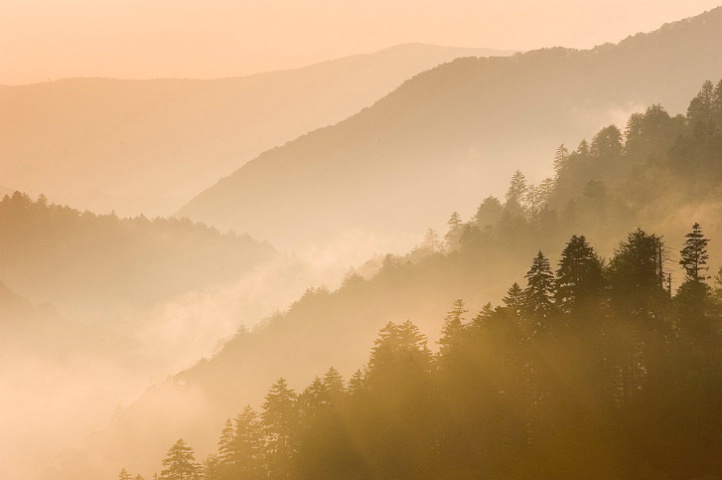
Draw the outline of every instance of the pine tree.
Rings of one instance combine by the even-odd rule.
[[[438,253],[442,250],[442,244],[436,231],[430,228],[426,232],[421,245],[421,249],[431,254]]]
[[[709,258],[706,248],[709,240],[705,238],[698,223],[694,223],[691,233],[686,234],[686,240],[685,245],[681,251],[681,258],[679,262],[685,270],[685,280],[695,282],[705,282],[709,277],[705,274],[708,272],[707,261]]]
[[[703,236],[699,223],[695,223],[690,233],[686,234],[686,242],[680,253],[680,259],[679,263],[685,269],[685,279],[678,289],[674,300],[678,307],[681,324],[687,326],[699,334],[705,333],[706,329],[708,312],[711,308],[709,302],[713,292],[710,286],[705,282],[709,279],[707,261],[709,257],[706,246],[710,241]]]
[[[222,467],[220,458],[214,454],[210,454],[207,458],[203,463],[203,480],[221,480],[225,477],[222,476]]]
[[[657,317],[665,307],[663,299],[668,299],[668,294],[664,288],[664,282],[666,275],[664,268],[664,246],[660,237],[648,234],[640,229],[629,234],[627,241],[620,244],[610,264],[610,280],[613,305],[623,313],[630,313],[648,318]]]
[[[507,291],[507,294],[502,300],[507,310],[517,317],[522,313],[525,303],[524,297],[524,293],[519,284],[515,282]]]
[[[566,313],[574,313],[589,300],[598,297],[604,286],[603,265],[593,248],[588,244],[585,237],[573,235],[566,245],[561,255],[558,269],[556,273],[556,303],[561,310]]]
[[[296,403],[298,398],[293,390],[288,387],[284,378],[280,378],[271,388],[267,394],[263,405],[262,418],[266,433],[265,455],[268,471],[272,473],[272,478],[281,479],[287,479],[291,477],[291,468],[296,449],[295,441],[297,436],[299,417]]]
[[[119,480],[131,480],[132,478],[131,474],[127,472],[128,471],[124,468],[122,468],[119,474],[118,479]]]
[[[224,470],[224,478],[242,478],[246,480],[260,479],[263,475],[262,455],[263,443],[263,435],[262,426],[254,409],[250,406],[246,406],[243,411],[234,418],[234,427],[232,467],[228,471]]]
[[[448,226],[448,230],[445,236],[445,240],[447,248],[450,251],[456,250],[460,247],[460,243],[462,232],[462,228],[463,224],[459,213],[455,211],[452,214],[447,224]]]
[[[554,277],[548,259],[539,251],[525,277],[527,280],[527,286],[524,292],[524,310],[533,316],[538,321],[549,316],[553,308],[554,288]]]
[[[569,158],[569,152],[563,143],[557,148],[554,157],[553,166],[555,174],[554,180],[558,180],[562,172],[567,166]]]
[[[348,388],[349,395],[357,395],[365,389],[366,384],[365,380],[365,376],[361,369],[357,369],[351,377],[349,381]]]
[[[523,214],[525,211],[525,201],[528,190],[528,185],[525,176],[521,171],[517,170],[514,173],[511,179],[510,184],[505,197],[506,201],[505,208],[510,212]]]
[[[165,468],[161,473],[160,480],[199,480],[201,476],[201,466],[196,462],[193,449],[187,445],[183,439],[179,439],[171,448],[167,453],[167,457],[163,460],[162,464]]]
[[[337,369],[336,370],[333,366],[328,369],[323,378],[323,383],[328,392],[330,400],[334,401],[343,396],[345,392],[344,381],[342,376]]]
[[[230,418],[226,420],[226,421],[218,443],[218,459],[221,465],[230,465],[233,463],[234,453],[233,449],[234,437],[234,428]]]
[[[460,335],[464,328],[464,319],[463,315],[469,311],[465,309],[463,300],[459,299],[453,302],[452,308],[447,314],[443,324],[441,337],[439,341],[439,355],[442,357],[447,356],[457,343]]]

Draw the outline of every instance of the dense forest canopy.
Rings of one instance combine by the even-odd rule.
[[[713,290],[707,282],[708,240],[697,223],[687,235],[680,255],[686,278],[674,296],[665,286],[665,271],[659,259],[662,239],[639,229],[629,234],[606,266],[584,236],[574,236],[566,243],[555,270],[541,251],[535,256],[527,273],[525,289],[514,283],[500,306],[487,305],[471,318],[462,299],[454,302],[444,320],[438,345],[432,352],[424,335],[412,322],[389,323],[380,330],[367,364],[346,382],[333,366],[298,394],[282,378],[272,385],[258,413],[251,405],[226,422],[218,443],[218,453],[209,456],[202,465],[191,456],[192,450],[181,439],[169,450],[160,479],[224,479],[453,478],[720,478],[722,439],[722,290],[722,282]]]
[[[244,272],[277,255],[272,247],[245,236],[222,234],[215,229],[183,219],[147,218],[142,215],[134,218],[120,218],[113,214],[100,215],[50,203],[43,194],[36,201],[18,191],[0,200],[0,278],[14,290],[35,301],[52,303],[75,314],[87,313],[81,309],[91,303],[100,312],[120,306],[128,308],[144,308],[187,291],[206,288],[236,279]]]
[[[285,379],[275,382],[260,410],[249,407],[225,425],[217,453],[202,464],[192,461],[194,475],[203,471],[210,478],[443,478],[697,478],[722,475],[718,455],[722,422],[721,353],[722,271],[715,244],[722,235],[716,220],[722,216],[722,83],[706,82],[685,115],[670,116],[659,104],[631,117],[624,130],[607,126],[572,152],[562,144],[554,155],[555,177],[531,186],[520,171],[514,174],[504,201],[488,196],[468,223],[452,213],[444,237],[430,229],[417,249],[402,257],[386,256],[368,280],[355,273],[335,292],[315,288],[255,333],[241,332],[217,356],[176,377],[177,383],[204,393],[217,412],[261,396],[253,372],[262,364],[265,375],[276,372],[298,385],[313,364],[319,373],[330,364],[336,365],[297,394]],[[366,332],[371,327],[381,328],[366,366],[354,374],[351,364],[373,340]],[[191,421],[185,425],[208,449],[203,429]],[[429,312],[446,310],[452,305],[441,328]],[[650,234],[647,225],[663,228],[667,235]],[[307,366],[289,364],[288,358],[305,358]],[[471,305],[481,310],[474,317],[467,315]],[[482,305],[489,299],[502,302],[499,306]],[[433,335],[431,345],[421,331]]]

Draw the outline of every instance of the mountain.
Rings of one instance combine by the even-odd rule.
[[[79,458],[115,472],[123,466],[148,478],[159,465],[159,460],[176,439],[183,438],[196,448],[201,457],[215,450],[224,420],[240,412],[247,403],[257,408],[269,386],[283,375],[291,388],[300,389],[333,365],[347,379],[365,362],[378,330],[390,321],[399,324],[411,319],[433,344],[439,337],[441,323],[456,300],[462,298],[471,317],[489,302],[500,303],[515,282],[526,286],[525,272],[541,248],[555,271],[562,249],[572,235],[585,235],[601,257],[611,258],[619,248],[618,241],[640,226],[651,234],[661,235],[666,244],[662,250],[653,249],[653,257],[663,254],[664,289],[675,290],[683,278],[677,254],[693,222],[700,222],[708,239],[715,243],[722,237],[722,189],[722,80],[714,86],[710,82],[690,104],[689,116],[671,115],[658,105],[629,118],[630,131],[625,140],[616,127],[606,127],[593,136],[591,143],[574,151],[560,153],[555,181],[545,192],[529,189],[521,173],[514,176],[518,194],[531,190],[534,195],[512,195],[504,202],[487,196],[469,222],[457,222],[445,236],[447,248],[431,235],[417,248],[402,257],[390,255],[364,266],[365,276],[351,273],[338,290],[310,289],[285,312],[278,312],[250,332],[242,329],[216,355],[148,390],[141,400],[119,414],[110,431],[91,438],[92,450],[79,453]],[[719,272],[719,288],[722,293],[722,257],[710,258],[710,274]]]
[[[572,142],[649,104],[661,103],[675,112],[685,108],[689,96],[703,80],[722,76],[722,64],[716,60],[722,48],[722,7],[699,16],[667,25],[651,33],[634,35],[615,45],[607,44],[585,51],[556,48],[519,53],[506,58],[462,58],[417,75],[372,106],[335,125],[313,131],[275,149],[268,150],[200,194],[182,208],[178,214],[266,239],[280,248],[301,248],[331,239],[364,234],[375,237],[388,248],[409,248],[388,239],[418,238],[430,223],[437,226],[452,209],[471,215],[479,192],[501,193],[514,169],[524,169],[536,183],[552,172],[548,162],[559,144]]]
[[[35,195],[44,193],[57,201],[101,213],[116,212],[121,215],[155,215],[171,213],[192,196],[260,153],[315,128],[342,120],[386,94],[414,74],[460,56],[503,55],[511,52],[407,44],[370,54],[351,56],[298,69],[216,80],[163,79],[147,81],[81,78],[18,86],[0,86],[0,152],[0,179]]]

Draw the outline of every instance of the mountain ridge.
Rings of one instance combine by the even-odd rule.
[[[319,126],[335,123],[387,93],[411,75],[463,54],[501,52],[484,49],[474,50],[422,45],[404,45],[374,53],[336,59],[298,69],[261,73],[248,76],[206,80],[182,79],[131,80],[102,78],[76,78],[26,85],[0,86],[0,106],[5,114],[0,119],[0,146],[5,154],[0,164],[0,179],[34,195],[44,193],[60,202],[103,213],[113,210],[122,215],[154,215],[170,213],[194,194],[264,150]]]
[[[688,97],[704,79],[722,75],[722,68],[711,60],[711,53],[722,47],[716,27],[722,28],[722,7],[690,19],[669,24],[651,33],[633,35],[615,45],[602,45],[590,50],[575,50],[558,47],[515,54],[505,58],[460,58],[412,77],[393,92],[346,120],[301,136],[282,146],[266,151],[191,200],[178,213],[225,228],[249,232],[282,248],[298,248],[342,232],[344,228],[365,228],[376,234],[422,232],[428,224],[411,218],[418,197],[444,198],[446,205],[422,204],[435,219],[455,208],[472,208],[464,198],[481,189],[502,185],[515,169],[534,170],[536,181],[549,171],[539,169],[539,151],[552,155],[556,145],[547,138],[579,138],[592,131],[647,104],[662,103],[674,111],[685,107]],[[306,217],[318,218],[311,233],[303,229]],[[342,220],[341,229],[330,226],[330,218]],[[500,130],[511,125],[513,134],[501,137]],[[670,54],[666,47],[669,42],[682,46]],[[290,240],[283,232],[286,227],[297,232]],[[384,202],[371,200],[381,192]],[[394,213],[382,205],[396,205]],[[641,59],[649,59],[649,66],[640,65]]]

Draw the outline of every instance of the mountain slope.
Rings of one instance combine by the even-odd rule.
[[[160,80],[144,81],[101,79],[70,79],[24,86],[0,86],[0,152],[0,179],[34,195],[44,193],[60,202],[103,213],[113,210],[122,215],[154,215],[170,213],[193,195],[263,151],[315,128],[342,120],[386,94],[412,75],[460,56],[506,54],[498,51],[408,44],[366,55],[357,55],[299,69],[217,80]]]
[[[561,141],[570,142],[647,104],[662,103],[673,111],[685,108],[690,93],[705,79],[722,76],[722,64],[716,60],[722,48],[722,7],[693,18],[667,25],[650,34],[638,34],[615,45],[604,45],[588,51],[547,49],[501,58],[462,58],[418,75],[372,106],[331,127],[323,128],[262,154],[193,199],[178,213],[222,227],[250,233],[283,248],[298,248],[353,231],[367,231],[381,238],[393,238],[405,234],[419,235],[434,217],[438,221],[454,208],[469,214],[480,191],[499,193],[514,169],[523,168],[537,181],[550,172],[546,162]]]
[[[625,141],[608,142],[603,128],[588,147],[565,155],[557,179],[541,204],[511,197],[505,203],[488,197],[468,223],[461,223],[446,236],[452,248],[439,252],[438,242],[427,242],[404,257],[389,256],[376,263],[376,274],[367,280],[352,274],[338,290],[311,289],[285,312],[276,314],[252,332],[240,331],[217,355],[149,390],[141,400],[120,414],[111,431],[92,439],[98,464],[111,464],[150,474],[169,445],[181,436],[197,448],[201,457],[215,449],[224,419],[241,411],[246,403],[259,405],[266,389],[282,375],[294,389],[312,382],[313,376],[333,365],[347,378],[364,362],[378,330],[388,322],[412,321],[435,342],[443,318],[455,299],[463,298],[472,317],[487,302],[499,302],[513,281],[526,286],[523,273],[541,248],[555,269],[559,253],[572,234],[583,234],[602,257],[611,258],[623,236],[640,226],[648,232],[663,236],[666,242],[664,268],[672,280],[674,291],[684,277],[676,255],[693,221],[701,223],[712,247],[722,236],[722,136],[722,80],[715,87],[715,106],[700,115],[671,116],[659,106],[631,118],[635,133]],[[710,258],[710,273],[718,272],[721,258]],[[82,452],[83,459],[94,459],[93,455]]]

